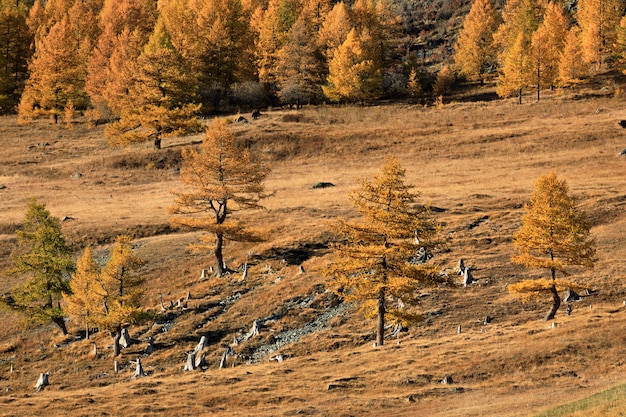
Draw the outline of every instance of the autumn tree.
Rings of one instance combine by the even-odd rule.
[[[90,247],[86,247],[81,258],[77,262],[75,271],[70,281],[71,293],[63,295],[65,306],[65,311],[68,317],[84,327],[86,334],[86,338],[89,338],[90,330],[98,326],[98,322],[102,318],[104,311],[103,299],[104,295],[100,280],[100,270],[93,257],[92,251]]]
[[[191,103],[195,97],[195,86],[187,68],[181,64],[181,57],[173,46],[163,20],[159,19],[149,40],[138,59],[136,77],[129,89],[130,102],[121,110],[120,120],[107,126],[106,133],[111,144],[118,145],[153,140],[155,149],[160,149],[162,137],[200,132],[203,128],[196,116],[201,106]]]
[[[2,2],[0,12],[0,49],[2,53],[0,57],[0,113],[4,114],[14,112],[18,104],[28,76],[28,62],[33,52],[31,47],[33,37],[26,22],[27,10],[23,5],[15,5],[15,2]]]
[[[379,174],[375,175],[372,180],[364,179],[359,180],[359,186],[351,192],[350,198],[359,216],[353,220],[339,220],[332,226],[341,239],[332,248],[333,253],[332,262],[327,272],[327,285],[346,301],[358,304],[365,317],[376,321],[377,344],[383,346],[386,323],[393,322],[406,326],[420,319],[419,314],[404,308],[416,300],[415,293],[421,286],[442,281],[433,265],[409,263],[419,247],[433,248],[438,225],[428,208],[417,204],[418,193],[411,192],[411,186],[405,183],[405,170],[396,158],[387,158]]]
[[[552,295],[552,306],[544,320],[553,319],[561,303],[558,291],[568,287],[575,288],[576,284],[557,278],[557,272],[565,275],[567,267],[576,266],[592,268],[596,261],[595,241],[590,235],[590,227],[584,214],[578,210],[575,198],[570,195],[566,181],[558,179],[554,171],[537,179],[530,201],[525,205],[521,228],[514,234],[513,242],[516,253],[511,258],[514,263],[530,268],[547,269],[550,273],[550,279],[536,279],[524,280],[509,287],[509,292],[534,296],[545,293]]]
[[[194,250],[204,251],[212,248],[215,256],[217,276],[221,276],[228,270],[224,264],[223,249],[225,241],[240,241],[247,242],[258,241],[262,238],[243,221],[235,218],[235,214],[240,211],[261,208],[260,200],[268,196],[263,183],[269,172],[269,168],[264,164],[253,161],[248,151],[238,144],[235,136],[229,129],[225,121],[216,119],[207,131],[205,139],[198,150],[184,149],[182,153],[181,181],[186,185],[187,190],[173,193],[175,197],[175,205],[169,210],[177,216],[171,220],[173,224],[186,226],[207,232],[201,239],[201,243],[192,246]]]
[[[565,15],[563,7],[560,3],[551,2],[547,6],[542,23],[532,36],[530,52],[532,65],[536,75],[537,97],[538,101],[540,98],[540,89],[550,87],[556,84],[559,74],[559,64],[566,39],[569,25],[567,16]]]
[[[11,275],[22,277],[26,279],[24,283],[13,288],[9,297],[0,301],[5,306],[22,314],[26,324],[35,325],[54,323],[60,328],[63,334],[67,334],[65,322],[65,314],[60,304],[63,295],[71,292],[69,281],[70,275],[74,269],[74,263],[71,257],[71,250],[67,245],[62,233],[60,220],[52,216],[45,206],[31,199],[21,229],[16,232],[18,245],[18,250],[10,256],[12,265],[6,272]]]
[[[318,32],[318,41],[328,62],[333,58],[333,54],[337,49],[346,39],[348,35],[353,28],[350,18],[349,9],[343,1],[335,4],[329,13],[325,17]]]
[[[613,49],[617,36],[617,29],[624,10],[623,2],[617,0],[582,0],[578,2],[576,18],[581,31],[581,44],[584,61],[592,66],[595,71],[600,70],[607,61]]]
[[[499,48],[499,60],[501,69],[498,80],[497,93],[502,97],[507,97],[517,92],[521,104],[523,89],[533,83],[533,69],[531,57],[531,47],[532,35],[538,28],[543,11],[535,0],[515,0],[507,3],[503,12],[503,22],[494,36],[494,40]]]
[[[267,8],[261,15],[262,16],[258,24],[258,35],[255,42],[256,63],[259,81],[271,88],[275,87],[276,79],[276,75],[275,71],[278,58],[278,53],[285,43],[287,39],[289,31],[297,19],[299,11],[299,2],[292,0],[269,0]]]
[[[345,40],[334,53],[329,65],[329,72],[326,85],[322,87],[325,96],[333,101],[365,102],[370,99],[378,98],[381,94],[382,80],[382,64],[380,55],[376,53],[378,49],[372,46],[376,41],[372,39],[370,33],[366,30],[360,33],[352,29]]]
[[[26,84],[18,109],[20,117],[24,120],[40,114],[47,114],[53,116],[55,121],[63,112],[66,105],[71,102],[74,106],[80,109],[85,109],[88,104],[88,97],[84,87],[87,73],[86,58],[89,54],[89,44],[78,37],[73,29],[69,16],[66,15],[63,19],[52,26],[49,33],[40,41],[36,43],[35,53],[29,66],[30,76]]]
[[[318,102],[322,95],[321,85],[322,79],[322,63],[323,57],[315,42],[310,41],[315,35],[311,24],[306,20],[300,17],[291,29],[286,43],[278,54],[277,81],[280,89],[279,96],[284,103],[295,104],[298,109],[303,102]]]
[[[494,45],[493,36],[500,22],[499,16],[491,0],[475,0],[470,10],[465,19],[457,41],[454,46],[455,50],[454,60],[459,69],[459,73],[471,80],[479,80],[481,84],[484,82],[484,76],[489,67],[493,66],[496,62],[497,55]]]
[[[128,236],[119,236],[110,251],[110,257],[107,263],[99,274],[98,291],[97,295],[101,299],[102,312],[97,321],[98,327],[111,332],[114,344],[114,356],[118,355],[120,351],[119,341],[121,336],[122,329],[138,322],[142,319],[144,313],[141,305],[144,289],[145,278],[139,273],[139,269],[145,262],[135,254],[132,245],[132,239]]]
[[[580,30],[578,26],[572,26],[566,36],[563,50],[559,61],[558,68],[559,77],[558,78],[558,83],[560,86],[564,86],[579,82],[581,78],[587,74],[587,67],[582,58],[582,53],[580,43]]]
[[[88,74],[86,82],[86,89],[98,118],[112,119],[119,116],[122,108],[128,104],[130,88],[135,77],[137,60],[153,29],[156,19],[156,3],[152,0],[133,1],[125,0],[106,0],[98,17],[100,27],[99,36],[95,42],[88,64]]]

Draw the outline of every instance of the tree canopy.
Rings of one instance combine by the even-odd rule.
[[[556,273],[565,274],[568,267],[577,266],[591,268],[595,265],[596,259],[595,241],[590,234],[590,227],[584,214],[577,209],[575,197],[570,196],[566,181],[558,179],[554,171],[537,179],[530,201],[525,205],[521,228],[514,234],[513,242],[516,253],[511,258],[513,262],[529,268],[538,268],[550,271],[550,280],[525,280],[509,287],[510,292],[535,294],[548,291],[553,297],[553,305],[545,320],[553,319],[560,305],[558,290],[563,287],[576,285],[562,281],[558,282]]]
[[[10,256],[12,265],[6,272],[11,275],[24,278],[25,282],[14,287],[9,297],[2,300],[2,304],[22,314],[27,325],[36,325],[55,323],[66,335],[65,314],[60,303],[63,296],[71,293],[69,278],[75,266],[71,256],[71,250],[67,245],[62,232],[60,219],[52,216],[43,204],[38,203],[35,199],[30,199],[21,230],[16,231],[19,250]]]
[[[253,159],[248,151],[238,144],[235,136],[230,130],[225,120],[216,119],[207,130],[204,140],[199,149],[184,149],[182,153],[182,164],[180,177],[187,190],[173,193],[176,200],[170,210],[175,215],[171,223],[205,231],[209,234],[202,237],[200,243],[191,247],[201,251],[212,248],[215,256],[217,276],[222,276],[226,271],[223,256],[223,246],[225,241],[258,241],[262,238],[241,220],[236,219],[235,215],[238,211],[262,208],[260,200],[269,196],[264,187],[264,181],[270,171],[268,166]]]
[[[387,158],[379,173],[374,176],[372,180],[360,179],[359,184],[349,195],[359,217],[354,220],[338,220],[332,227],[339,237],[339,243],[332,246],[333,258],[327,272],[327,285],[347,302],[356,302],[367,318],[376,320],[377,343],[381,346],[384,342],[385,323],[390,322],[405,326],[420,320],[420,314],[408,308],[415,299],[415,292],[423,286],[444,281],[433,265],[410,263],[420,247],[429,250],[436,244],[435,237],[439,226],[428,207],[417,204],[418,193],[411,192],[411,186],[405,183],[405,171],[396,158]]]

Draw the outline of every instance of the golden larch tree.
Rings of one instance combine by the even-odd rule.
[[[500,18],[491,0],[475,0],[470,10],[465,19],[457,41],[454,46],[455,51],[454,60],[458,68],[459,73],[470,80],[479,80],[481,84],[484,82],[484,77],[488,68],[496,64],[497,53],[494,45],[493,36],[500,22]]]
[[[529,202],[525,205],[521,228],[513,236],[514,248],[516,252],[511,258],[514,263],[530,268],[547,269],[550,273],[550,279],[529,279],[509,286],[509,292],[525,295],[535,296],[545,293],[552,295],[552,306],[544,320],[553,319],[561,303],[558,291],[567,288],[581,288],[575,284],[556,277],[557,272],[565,274],[568,267],[575,266],[593,268],[596,261],[595,241],[590,235],[590,227],[584,214],[578,210],[575,198],[570,195],[566,181],[558,179],[555,171],[538,178]]]
[[[132,244],[132,239],[128,236],[119,236],[110,251],[110,256],[107,263],[100,272],[99,287],[102,310],[102,315],[98,318],[97,323],[100,329],[110,331],[113,338],[114,357],[119,355],[120,349],[119,342],[123,328],[137,323],[143,318],[142,300],[145,289],[144,284],[146,280],[140,273],[139,269],[145,262],[135,254]]]
[[[283,102],[291,105],[295,104],[298,109],[302,103],[318,103],[322,96],[321,83],[323,78],[322,74],[323,68],[323,57],[316,43],[311,41],[315,36],[312,24],[305,19],[299,18],[292,27],[286,42],[279,52],[277,66],[277,81],[280,89],[279,96]]]
[[[373,39],[367,29],[359,33],[356,29],[352,29],[345,40],[333,54],[333,57],[329,64],[329,72],[326,85],[322,87],[325,96],[333,101],[364,102],[368,100],[377,98],[381,95],[382,81],[382,62],[380,54],[375,52],[379,49],[373,46],[377,41]]]
[[[218,276],[222,276],[227,270],[223,255],[223,248],[226,241],[252,242],[261,240],[261,236],[250,228],[244,221],[235,218],[237,211],[261,209],[260,200],[270,195],[265,190],[264,181],[271,170],[264,164],[253,161],[248,151],[238,144],[235,136],[229,129],[225,120],[216,119],[208,129],[200,150],[183,149],[180,175],[181,181],[186,185],[187,190],[173,193],[175,197],[174,206],[170,208],[170,212],[176,215],[171,221],[174,225],[181,225],[204,231],[208,233],[200,239],[202,243],[191,245],[192,249],[200,251],[213,250],[216,262],[215,269]]]
[[[160,149],[162,137],[175,136],[203,131],[203,127],[196,116],[201,106],[193,104],[196,88],[193,77],[183,63],[181,57],[172,44],[163,20],[159,19],[148,42],[137,60],[136,77],[130,87],[129,101],[121,111],[120,120],[107,126],[106,133],[112,145],[124,145],[134,142],[153,140],[155,149]]]
[[[318,42],[321,46],[327,61],[331,60],[336,49],[345,41],[353,26],[350,20],[349,10],[344,2],[337,2],[327,14],[324,19],[318,33]]]
[[[87,340],[89,337],[90,330],[98,326],[98,322],[102,318],[104,311],[103,299],[104,295],[100,280],[100,269],[95,261],[90,247],[86,247],[81,257],[76,264],[76,269],[70,280],[71,294],[64,294],[65,310],[68,316],[78,324],[84,327]]]
[[[377,345],[384,345],[385,324],[390,322],[407,326],[419,320],[421,316],[416,312],[407,308],[416,300],[415,293],[425,285],[442,282],[443,278],[438,273],[434,265],[410,263],[411,259],[421,247],[432,249],[439,226],[428,208],[417,203],[419,194],[411,191],[411,186],[405,183],[405,170],[396,158],[387,158],[379,173],[374,176],[372,180],[360,179],[359,184],[349,195],[359,217],[353,220],[340,220],[332,225],[340,241],[332,246],[332,260],[327,272],[327,286],[348,302],[355,302],[367,318],[375,320]]]
[[[596,72],[602,69],[613,50],[617,35],[617,29],[624,10],[623,2],[616,0],[580,0],[578,3],[576,18],[581,31],[581,44],[584,61]]]
[[[583,62],[580,41],[580,28],[577,26],[572,26],[568,32],[565,41],[563,50],[558,65],[558,86],[565,86],[577,83],[581,81],[581,78],[588,74],[588,65]]]
[[[567,15],[565,15],[563,6],[558,3],[550,2],[546,8],[543,21],[537,30],[533,34],[531,45],[531,61],[536,76],[537,96],[538,101],[540,98],[540,92],[542,88],[552,87],[556,84],[559,74],[558,67],[567,36],[569,24]]]

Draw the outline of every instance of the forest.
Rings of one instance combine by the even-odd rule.
[[[559,1],[515,0],[495,4],[490,0],[477,0],[470,5],[455,1],[419,2],[392,0],[363,0],[336,2],[329,0],[147,0],[135,2],[120,0],[37,0],[33,2],[4,1],[0,29],[0,44],[5,52],[0,59],[0,112],[19,114],[21,122],[44,116],[71,120],[76,113],[85,114],[94,122],[114,122],[109,132],[115,145],[176,132],[194,132],[198,125],[188,122],[194,116],[281,105],[297,106],[327,102],[365,102],[380,99],[427,101],[447,95],[457,83],[495,81],[500,97],[521,96],[522,91],[536,88],[538,100],[541,89],[572,86],[602,70],[622,67],[626,43],[626,20],[622,4],[615,0],[582,0],[574,4]]]

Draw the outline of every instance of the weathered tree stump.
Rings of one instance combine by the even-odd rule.
[[[45,387],[49,385],[49,381],[48,379],[49,373],[47,372],[45,373],[41,373],[35,386],[35,392],[38,392],[42,391]]]
[[[470,285],[473,281],[473,276],[470,269],[469,268],[465,268],[463,274],[463,285],[466,287]]]
[[[206,357],[205,353],[200,354],[202,355],[196,355],[195,362],[195,369],[199,369],[207,367]]]
[[[299,273],[302,274],[305,272],[304,268],[301,264],[299,267]]]
[[[159,294],[159,300],[161,311],[164,312],[167,310],[163,302],[163,298],[162,294]]]
[[[148,355],[154,352],[154,350],[155,350],[153,337],[149,337],[147,343],[148,343],[144,351],[145,354]]]
[[[118,360],[114,360],[114,373],[119,373],[120,369],[119,361]]]
[[[193,371],[195,368],[195,353],[193,352],[191,352],[187,354],[187,360],[185,365],[183,369],[183,371]]]
[[[129,329],[124,328],[121,330],[121,334],[119,342],[121,347],[123,348],[127,348],[131,346],[133,342],[133,340],[130,336],[128,330]]]
[[[197,353],[201,351],[206,347],[208,346],[208,340],[206,336],[202,336],[199,343],[198,344],[194,350],[194,353]]]
[[[202,269],[200,277],[200,280],[203,280],[208,278],[209,276],[209,271],[205,269]]]
[[[135,378],[142,377],[146,376],[146,375],[142,366],[140,358],[137,358],[136,364],[136,368],[134,376]]]
[[[246,277],[247,279],[248,271],[248,266],[246,262],[243,267],[243,272],[240,281],[245,281]]]
[[[465,266],[463,258],[459,259],[458,265],[457,270],[458,268],[458,275],[464,275],[466,267]]]

